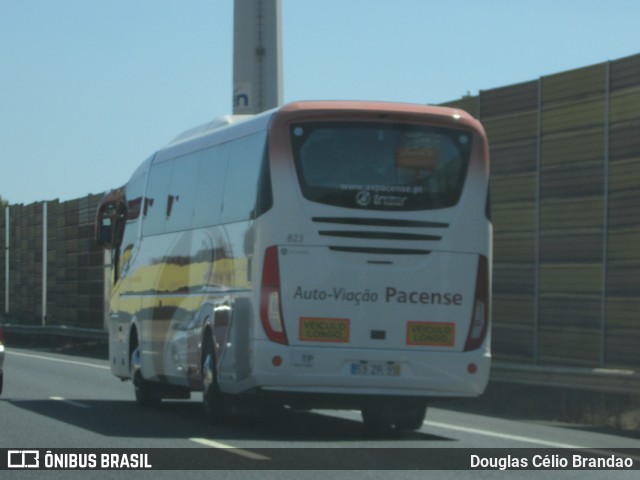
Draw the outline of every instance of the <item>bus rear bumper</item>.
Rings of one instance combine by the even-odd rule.
[[[285,347],[265,342],[256,347],[252,371],[246,379],[239,381],[220,379],[220,389],[229,393],[242,393],[251,390],[283,394],[342,395],[440,397],[474,397],[483,393],[488,383],[491,359],[489,349],[483,348],[469,352],[452,352],[331,348]]]

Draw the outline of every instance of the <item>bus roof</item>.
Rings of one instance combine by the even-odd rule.
[[[372,101],[345,101],[330,100],[326,101],[299,101],[290,103],[285,105],[280,108],[281,111],[286,112],[318,110],[325,111],[329,110],[338,111],[359,111],[411,113],[445,116],[452,116],[456,115],[461,117],[472,118],[468,113],[462,110],[446,107],[396,102]]]
[[[169,145],[176,144],[203,135],[207,134],[224,127],[243,121],[245,121],[254,117],[253,115],[226,115],[217,118],[211,121],[189,129],[183,132],[171,141]]]
[[[281,107],[275,115],[281,114],[285,116],[289,114],[305,116],[305,112],[309,115],[327,113],[348,116],[353,113],[369,113],[383,115],[387,114],[411,115],[428,117],[435,121],[453,121],[473,127],[479,128],[479,121],[463,110],[447,107],[395,102],[369,101],[300,101],[287,104]]]
[[[229,139],[239,134],[244,135],[267,127],[272,117],[286,118],[291,115],[300,117],[326,114],[346,117],[354,113],[368,113],[383,115],[392,114],[424,116],[436,121],[455,121],[468,126],[482,129],[478,121],[465,111],[453,108],[415,104],[374,101],[339,101],[335,100],[313,101],[296,101],[256,115],[227,115],[185,131],[164,147],[160,149],[153,163],[184,153],[193,149],[206,147],[211,140],[211,134],[219,139]],[[193,144],[194,140],[197,146]]]

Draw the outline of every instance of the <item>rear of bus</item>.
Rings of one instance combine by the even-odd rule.
[[[366,424],[420,428],[428,397],[477,396],[485,390],[490,369],[491,225],[488,215],[489,157],[485,133],[479,122],[460,110],[411,105],[359,102],[305,102],[285,106],[272,118],[269,136],[269,155],[274,207],[257,220],[257,245],[255,257],[261,288],[255,290],[255,301],[260,307],[260,323],[254,356],[254,379],[257,386],[292,406],[362,409]]]

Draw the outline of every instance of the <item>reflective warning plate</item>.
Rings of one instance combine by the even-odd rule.
[[[332,342],[345,343],[349,342],[350,330],[350,323],[349,319],[328,318],[323,318],[301,317],[299,320],[299,338],[301,341],[324,342]]]
[[[437,346],[453,346],[455,342],[455,323],[420,322],[411,321],[407,323],[407,345]]]

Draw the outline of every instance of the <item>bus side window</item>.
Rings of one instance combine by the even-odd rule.
[[[114,269],[114,280],[117,280],[119,276],[126,273],[139,233],[139,227],[142,199],[142,195],[146,176],[142,175],[129,183],[125,188],[126,209],[118,227],[120,237],[117,244],[117,255],[115,259],[117,263]]]
[[[199,153],[198,158],[198,172],[195,187],[194,209],[193,216],[193,228],[199,228],[219,224],[222,205],[222,197],[227,166],[229,144],[226,143],[221,145],[210,148]]]
[[[174,164],[168,192],[166,209],[165,232],[172,232],[190,229],[192,225],[195,197],[195,187],[197,180],[199,159],[197,154],[190,155],[173,160]]]
[[[261,132],[238,139],[230,144],[229,163],[226,179],[223,202],[222,223],[246,220],[250,219],[255,212],[259,178],[264,157],[266,137],[266,132]]]
[[[152,166],[149,176],[149,180],[145,199],[147,200],[145,206],[146,214],[143,220],[143,235],[146,236],[164,233],[167,210],[167,206],[172,169],[173,162],[168,161],[158,164]]]

